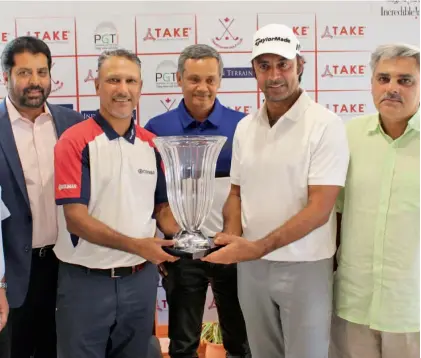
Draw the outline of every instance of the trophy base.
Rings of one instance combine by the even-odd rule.
[[[182,258],[191,259],[199,259],[210,254],[212,252],[217,250],[222,246],[216,246],[211,238],[206,237],[201,231],[190,232],[186,231],[182,231],[174,235],[175,245],[171,247],[162,247],[164,251],[165,251],[171,255]]]
[[[177,249],[173,247],[162,247],[163,250],[169,254],[173,256],[179,257],[181,259],[189,259],[194,260],[199,259],[208,255],[214,251],[218,250],[221,247],[217,246],[215,247],[210,249],[206,249],[200,250],[193,252],[189,252]]]

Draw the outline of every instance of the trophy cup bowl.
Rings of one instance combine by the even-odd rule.
[[[181,229],[173,238],[175,242],[174,247],[163,247],[163,249],[172,255],[183,258],[199,259],[218,248],[214,244],[212,239],[203,234],[201,228],[212,207],[214,191],[216,163],[220,152],[227,139],[223,136],[168,136],[166,137],[155,137],[153,140],[163,160],[169,205],[175,218]]]

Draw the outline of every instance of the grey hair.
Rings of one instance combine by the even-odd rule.
[[[111,50],[102,52],[98,59],[97,64],[97,69],[99,74],[99,72],[101,67],[106,60],[111,57],[122,57],[127,59],[133,62],[138,65],[139,69],[140,72],[141,70],[141,62],[134,52],[124,49],[114,49],[116,50]]]
[[[189,59],[215,58],[218,62],[219,66],[219,72],[221,79],[223,74],[223,68],[224,68],[222,59],[219,53],[215,49],[210,46],[203,44],[197,44],[186,47],[179,56],[178,63],[178,71],[182,76],[185,69],[185,62]]]
[[[399,57],[411,57],[416,59],[418,67],[420,64],[420,49],[415,46],[407,44],[403,44],[397,43],[399,44],[388,44],[382,45],[376,48],[374,52],[372,53],[371,57],[370,66],[373,73],[377,65],[380,60],[389,59],[393,59]]]

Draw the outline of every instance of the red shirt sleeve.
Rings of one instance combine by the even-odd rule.
[[[58,140],[54,150],[55,184],[55,192],[56,204],[60,205],[72,203],[78,203],[88,205],[90,198],[90,174],[89,151],[89,146],[83,138],[72,138],[72,136],[64,136]]]

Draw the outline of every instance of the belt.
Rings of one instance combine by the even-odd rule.
[[[51,252],[54,247],[54,245],[48,245],[40,248],[36,248],[32,249],[32,255],[35,255],[41,257],[45,257],[49,250]]]
[[[106,269],[97,269],[89,268],[82,266],[78,265],[74,265],[77,266],[82,267],[88,274],[93,273],[99,274],[102,275],[109,277],[114,278],[122,277],[131,275],[144,269],[144,267],[150,262],[146,261],[143,263],[138,265],[127,267],[122,267]]]

